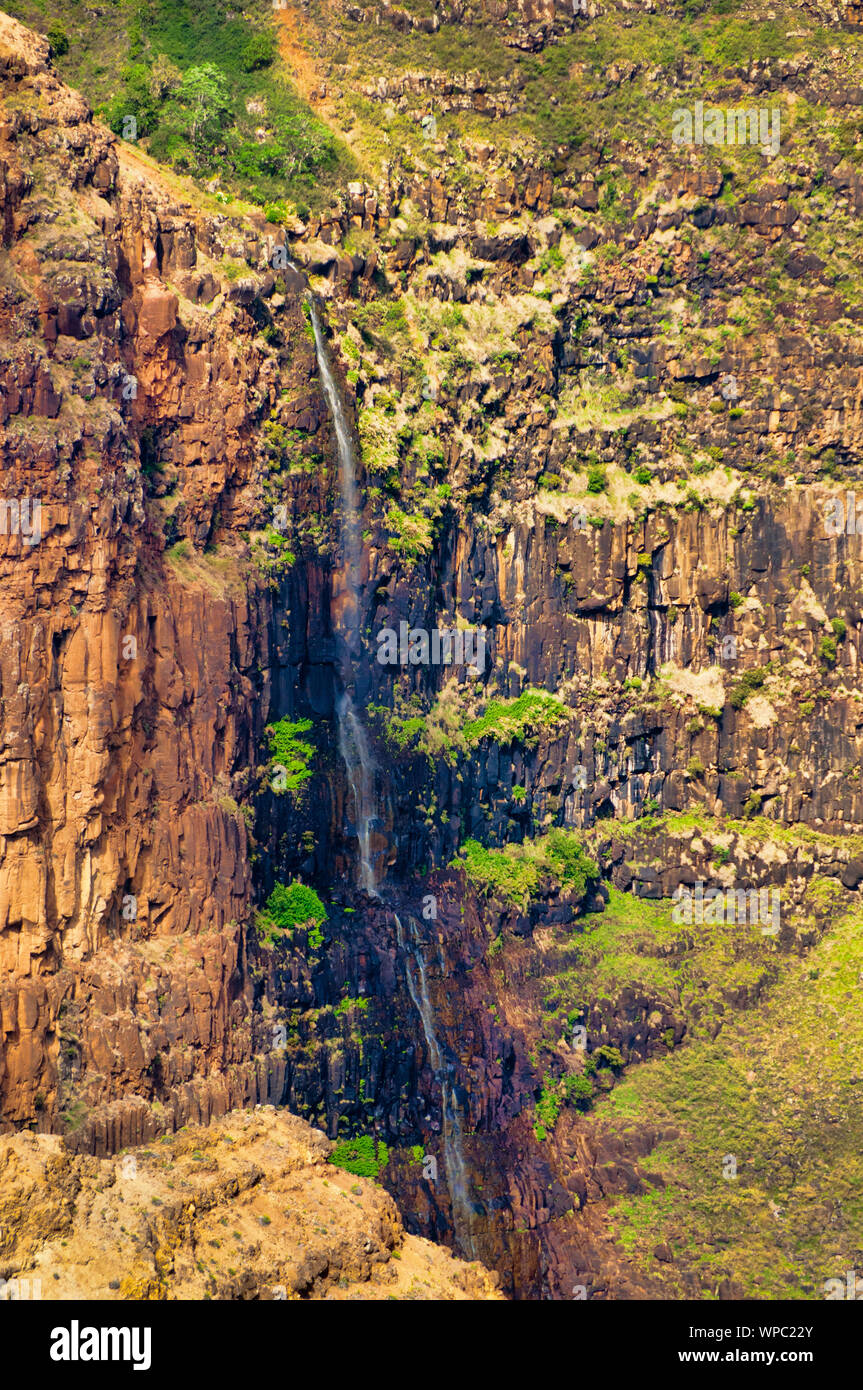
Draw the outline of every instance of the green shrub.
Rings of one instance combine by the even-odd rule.
[[[512,847],[502,850],[488,850],[475,840],[469,838],[461,847],[460,858],[452,861],[451,867],[463,867],[470,881],[491,890],[493,894],[518,904],[523,903],[538,885],[539,877],[536,865],[511,853]]]
[[[560,886],[580,897],[585,893],[589,880],[599,877],[598,866],[584,852],[574,832],[554,829],[546,835],[520,845],[512,844],[500,849],[487,849],[475,840],[469,839],[462,845],[459,858],[452,860],[451,867],[463,867],[471,882],[516,905],[523,905],[537,889],[543,876],[550,877]]]
[[[326,910],[316,891],[308,886],[297,882],[289,885],[277,884],[267,900],[267,910],[280,928],[287,929],[306,924],[311,921],[318,923],[328,920]]]
[[[276,47],[274,37],[269,34],[260,33],[253,36],[244,47],[241,57],[241,66],[245,72],[251,72],[268,66],[273,62],[276,55]]]
[[[618,1070],[624,1066],[624,1059],[619,1049],[609,1045],[602,1045],[594,1051],[593,1056],[600,1061],[604,1062],[614,1070]]]
[[[323,935],[319,926],[328,919],[325,906],[313,888],[298,882],[289,885],[277,883],[269,896],[263,910],[255,915],[255,926],[259,940],[266,945],[274,945],[279,936],[292,931],[299,926],[307,926],[309,945],[316,950],[323,944]]]
[[[61,23],[54,21],[49,27],[46,34],[54,56],[64,56],[69,50],[70,45],[68,36],[65,29]]]
[[[390,507],[386,515],[385,523],[390,535],[387,543],[394,552],[410,560],[416,560],[431,552],[434,542],[434,522],[432,518],[417,512],[408,513],[396,505]]]
[[[548,1131],[553,1129],[558,1117],[561,1106],[561,1098],[558,1090],[550,1087],[548,1082],[544,1082],[542,1088],[540,1097],[535,1106],[536,1120],[534,1126],[534,1131],[537,1139],[541,1141],[545,1139]]]
[[[367,1012],[369,1005],[369,997],[356,997],[346,996],[335,1006],[334,1013],[340,1016],[344,1015],[354,1010],[361,1012]]]
[[[564,1094],[567,1101],[581,1107],[586,1107],[593,1095],[593,1087],[588,1077],[581,1074],[567,1076],[564,1086]]]
[[[312,729],[312,721],[308,719],[293,721],[284,718],[267,728],[273,764],[285,769],[284,784],[273,787],[278,794],[285,790],[294,791],[300,788],[313,774],[308,764],[315,751],[314,746],[297,736]]]
[[[765,668],[755,668],[744,673],[741,678],[732,688],[730,693],[729,702],[734,709],[738,710],[742,708],[749,697],[755,690],[763,686],[766,676]]]
[[[423,715],[401,716],[394,713],[382,705],[369,705],[367,711],[370,716],[380,723],[383,736],[400,750],[414,747],[426,729],[428,720]]]
[[[540,730],[552,728],[568,718],[568,711],[559,697],[541,689],[528,688],[515,700],[492,699],[482,716],[465,724],[463,731],[467,744],[475,743],[486,737],[492,737],[501,744],[509,744],[524,741],[528,736],[537,735]]]
[[[328,1162],[356,1176],[376,1179],[388,1162],[389,1152],[387,1145],[381,1141],[376,1142],[373,1136],[363,1135],[338,1143],[329,1157]]]
[[[561,829],[553,829],[541,843],[545,852],[545,862],[562,886],[580,895],[585,891],[589,879],[600,876],[597,864],[585,854],[575,834]]]
[[[543,253],[539,264],[540,270],[544,273],[550,269],[561,270],[565,263],[564,257],[559,246],[551,246]]]
[[[606,471],[600,464],[593,464],[588,470],[587,492],[594,494],[598,494],[607,490],[608,482]]]

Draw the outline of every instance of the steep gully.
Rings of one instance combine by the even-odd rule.
[[[334,610],[341,613],[340,632],[341,641],[340,672],[344,687],[336,702],[339,751],[345,765],[353,800],[359,855],[359,885],[370,898],[379,898],[376,870],[371,858],[371,833],[375,819],[375,768],[366,733],[351,696],[352,663],[360,658],[362,601],[361,596],[360,503],[354,446],[345,410],[332,367],[317,305],[311,295],[307,297],[321,382],[333,422],[337,444],[341,509],[340,533],[345,560],[344,579],[348,591],[342,604],[334,594]],[[473,1228],[474,1213],[463,1143],[463,1126],[450,1067],[446,1062],[436,1028],[421,937],[416,920],[408,916],[409,944],[397,912],[392,914],[410,998],[420,1018],[433,1069],[441,1090],[444,1163],[452,1206],[455,1243],[466,1255],[477,1257]]]

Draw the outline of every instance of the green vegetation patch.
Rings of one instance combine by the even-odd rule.
[[[298,736],[313,728],[312,721],[308,719],[293,721],[283,718],[267,729],[272,757],[272,767],[283,770],[273,778],[273,789],[278,792],[299,790],[313,775],[308,763],[315,753],[315,746]]]
[[[732,687],[729,698],[730,703],[734,709],[738,710],[742,709],[746,701],[754,691],[763,687],[767,673],[764,668],[756,668],[744,673],[736,684]]]
[[[464,737],[468,744],[475,744],[487,736],[504,745],[538,738],[540,732],[554,728],[569,719],[569,711],[559,697],[542,689],[528,688],[515,699],[492,699],[481,716],[466,723],[463,730]]]
[[[754,1006],[779,973],[774,940],[762,935],[758,925],[746,923],[676,923],[673,916],[674,900],[645,900],[612,888],[603,913],[589,913],[579,921],[580,930],[549,947],[545,956],[542,1033],[555,1046],[573,1021],[594,1004],[614,1012],[623,990],[633,990],[647,998],[648,1008],[684,1023],[687,1037],[712,1036],[724,1022],[731,1002],[740,1007]],[[598,1049],[596,1057],[614,1070],[622,1059],[613,1049],[601,1057]]]
[[[534,1130],[536,1138],[541,1141],[545,1139],[550,1131],[554,1129],[562,1103],[560,1095],[548,1083],[544,1083],[539,1100],[536,1102]]]
[[[338,1143],[329,1158],[330,1163],[357,1176],[376,1179],[386,1166],[389,1159],[389,1151],[386,1144],[370,1135],[362,1135],[355,1138]]]
[[[685,1296],[681,1274],[695,1271],[710,1294],[723,1279],[733,1279],[749,1299],[822,1298],[825,1282],[855,1267],[863,1218],[863,1096],[859,1060],[863,1050],[863,1015],[859,1009],[859,983],[863,969],[863,916],[855,909],[835,916],[831,929],[805,957],[791,961],[780,982],[758,1007],[729,1017],[715,1041],[704,1036],[662,1058],[638,1067],[601,1104],[599,1116],[620,1126],[637,1119],[670,1134],[642,1165],[663,1178],[664,1188],[618,1199],[613,1212],[616,1234],[627,1249],[669,1285],[672,1296]],[[651,1255],[658,1242],[670,1245],[675,1263],[658,1268]]]
[[[345,1015],[353,1011],[366,1012],[369,1007],[369,997],[356,997],[346,996],[335,1006],[334,1013],[339,1016]]]
[[[371,709],[388,741],[399,751],[414,747],[433,760],[442,756],[451,763],[485,738],[491,738],[505,746],[517,742],[534,748],[541,732],[553,730],[568,722],[571,712],[559,697],[542,689],[527,688],[517,699],[492,698],[481,714],[476,715],[477,703],[452,681],[439,693],[427,714],[420,713],[418,698],[403,703],[397,712],[376,705]],[[513,788],[514,800],[522,803],[528,794],[525,786]]]
[[[94,22],[77,0],[58,0],[48,29],[62,77],[90,97],[100,115],[119,136],[143,143],[153,157],[195,177],[221,177],[230,188],[262,205],[291,197],[301,213],[324,202],[333,183],[349,177],[354,163],[347,150],[295,90],[279,57],[275,19],[271,6],[256,1],[241,11],[220,0],[150,0],[145,6],[113,4]],[[46,27],[43,2],[24,0],[11,11],[37,29]]]
[[[320,930],[321,924],[327,920],[327,911],[317,892],[307,885],[296,882],[288,885],[277,883],[268,898],[264,909],[256,914],[255,925],[259,939],[264,944],[273,946],[281,936],[291,933],[296,927],[309,927],[309,944],[316,949],[323,943],[323,935]]]
[[[814,829],[802,823],[788,824],[762,816],[754,816],[745,820],[712,816],[706,812],[689,810],[684,812],[668,812],[630,821],[615,822],[615,837],[627,841],[644,841],[646,847],[651,842],[655,850],[656,837],[663,833],[675,838],[691,839],[691,831],[696,830],[708,837],[733,835],[756,841],[771,841],[791,847],[818,846],[833,848],[846,847],[851,855],[863,854],[863,835],[851,833],[832,834]]]
[[[451,866],[463,868],[471,882],[498,897],[517,905],[523,905],[534,895],[544,879],[550,879],[560,887],[583,896],[590,879],[599,878],[599,866],[585,854],[577,837],[573,832],[556,829],[544,836],[516,845],[508,845],[501,849],[487,849],[474,839],[467,840]]]

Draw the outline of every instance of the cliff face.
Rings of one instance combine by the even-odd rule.
[[[249,1059],[248,990],[242,931],[251,896],[247,831],[234,796],[248,780],[270,695],[267,673],[272,607],[267,577],[249,558],[248,547],[219,544],[264,516],[258,422],[277,392],[278,371],[250,311],[260,284],[272,296],[273,277],[251,277],[220,288],[209,267],[259,245],[249,226],[193,208],[91,119],[88,106],[49,72],[47,43],[2,16],[4,223],[3,328],[4,498],[40,508],[39,540],[4,526],[2,684],[2,1109],[6,1123],[43,1118],[152,1087],[154,1072],[172,1088],[207,1070],[218,1107],[246,1099],[246,1085],[227,1073]],[[297,356],[298,381],[308,385],[309,352]],[[294,332],[299,322],[294,298],[283,310]]]
[[[533,1298],[777,1295],[764,1271],[784,1261],[784,1229],[767,1236],[757,1270],[737,1234],[785,1202],[801,1249],[814,1248],[795,1203],[821,1162],[825,1209],[840,1213],[861,1123],[852,1053],[832,1056],[824,1097],[752,1039],[759,1028],[792,1037],[793,987],[853,1035],[846,990],[863,869],[859,657],[863,580],[855,498],[861,443],[860,300],[852,275],[863,190],[850,118],[862,90],[825,38],[854,16],[806,12],[822,40],[812,53],[727,61],[712,48],[668,62],[627,7],[528,5],[407,10],[317,6],[277,15],[287,62],[321,115],[346,131],[363,171],[327,209],[266,224],[260,212],[157,167],[144,150],[114,138],[54,73],[45,40],[0,15],[3,490],[0,717],[0,1128],[63,1134],[68,1170],[93,1177],[116,1151],[259,1102],[288,1106],[336,1137],[374,1131],[392,1149],[382,1174],[413,1229],[495,1266],[507,1293]],[[688,1108],[693,1074],[706,1097],[718,1091],[740,1101],[751,1208],[704,1199],[706,1264],[692,1257],[671,1190],[700,1191],[708,1115]],[[695,98],[709,74],[732,105],[783,106],[783,151],[674,147],[655,124]],[[371,847],[381,900],[356,890],[361,821],[336,735],[337,658],[355,588],[360,601],[351,689],[374,755]],[[356,575],[344,540],[339,453],[302,300],[312,287],[358,460],[362,544]],[[670,894],[698,882],[782,893],[776,933],[673,919]],[[480,667],[379,662],[382,631],[480,628],[487,657]],[[314,882],[328,906],[322,928],[271,932],[254,916],[275,882]],[[281,717],[306,721],[308,778],[286,793],[274,785],[268,726]],[[795,1114],[842,1109],[839,1135],[794,1140]],[[804,1297],[831,1272],[817,1243],[799,1278]],[[839,1214],[836,1259],[853,1259],[854,1222]],[[463,848],[468,841],[524,852],[488,860]],[[593,104],[616,134],[583,126]],[[800,1112],[771,1107],[770,1085]],[[710,1163],[732,1143],[719,1130]]]

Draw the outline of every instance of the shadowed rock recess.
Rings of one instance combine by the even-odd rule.
[[[193,0],[81,13],[72,0],[42,10],[25,0],[0,16],[0,1277],[41,1280],[44,1298],[816,1299],[863,1264],[863,692],[863,288],[863,6],[603,2],[252,3],[243,14]]]

